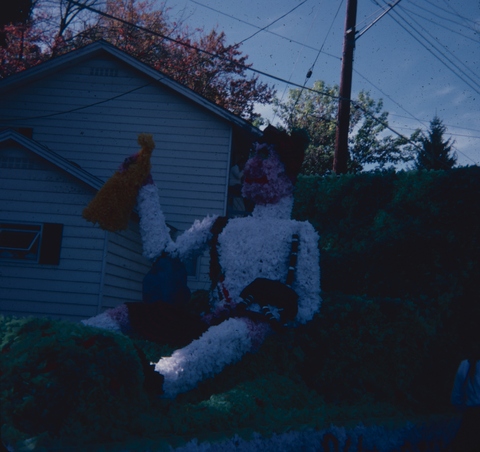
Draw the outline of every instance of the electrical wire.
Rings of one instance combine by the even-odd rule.
[[[476,80],[475,80],[470,76],[462,69],[457,65],[450,60],[445,54],[436,48],[434,44],[430,43],[437,51],[453,65],[458,70],[466,77],[476,85],[480,90],[480,83]],[[473,71],[466,65],[446,46],[442,45],[443,49],[448,53],[463,66],[463,67],[472,72],[473,76],[477,78],[477,73]],[[433,35],[407,13],[406,13],[414,23],[418,25],[434,42],[439,40],[433,36]],[[424,36],[424,38],[428,43],[428,41]]]
[[[401,109],[411,116],[407,118],[409,119],[413,118],[414,119],[424,126],[426,126],[425,122],[417,118],[409,112],[401,105],[393,99],[377,86],[370,81],[356,70],[354,69],[355,72],[363,78],[375,88],[381,92],[384,95],[391,101],[401,108]],[[474,163],[477,163],[467,155],[453,146],[452,142],[452,148],[457,152],[461,154],[466,158]],[[392,129],[387,123],[383,123],[383,125],[393,132],[404,139],[407,138]],[[390,5],[390,9],[385,12],[387,12],[391,10],[399,2],[397,2],[392,5]],[[398,127],[403,129],[416,131],[417,129],[408,128],[404,127]],[[364,110],[357,104],[358,107],[366,114],[368,113]],[[460,136],[462,135],[456,134],[451,134],[449,135]],[[469,135],[463,135],[465,136],[472,137]],[[412,143],[409,139],[408,142]],[[366,29],[371,28],[367,27]],[[416,146],[418,150],[418,146]]]
[[[476,43],[479,43],[479,40],[458,31],[443,24],[436,22],[431,19],[420,14],[404,6],[403,9],[410,12],[410,13],[442,28],[451,32],[459,35],[463,37]],[[423,8],[420,8],[430,13],[435,14],[434,13],[430,11]],[[420,6],[416,5],[414,5],[418,7]]]
[[[235,65],[238,67],[281,82],[294,86],[301,87],[301,85],[295,83],[254,68],[250,65],[246,65],[230,59],[221,56],[184,42],[178,39],[172,38],[163,34],[114,16],[89,6],[85,6],[85,9],[110,19],[118,21],[127,25],[170,41],[180,45],[210,56],[213,58],[217,58]],[[320,93],[328,97],[336,97],[326,92]],[[80,4],[75,0],[69,0],[74,4]]]
[[[376,121],[390,131],[410,144],[420,152],[424,152],[424,149],[416,143],[412,141],[391,127],[390,128],[389,124],[373,115],[361,106],[359,103],[352,101],[352,104],[362,111],[363,111],[365,115],[370,117]],[[452,148],[455,152],[459,152],[461,153],[475,164],[478,163],[457,149],[453,147],[453,144],[451,144]],[[447,164],[437,157],[431,156],[439,163],[445,164],[446,169],[450,169],[450,167],[446,165]]]
[[[375,18],[379,16],[384,10],[385,12],[385,8],[381,7],[380,7],[372,13],[365,17],[360,21],[357,21],[355,26],[357,30],[364,28],[363,24],[367,24],[370,23],[375,20]]]
[[[453,132],[449,131],[448,134],[453,137],[462,137],[476,139],[480,139],[480,135],[478,136],[463,134]],[[414,131],[418,129],[411,126],[403,125],[405,126],[396,126],[396,128],[401,129]],[[389,116],[393,116],[407,119],[411,119],[409,117],[390,113],[389,112]],[[447,128],[457,128],[457,126],[447,125],[449,124],[445,124],[443,125]],[[469,158],[468,156],[465,157]]]
[[[401,0],[396,0],[393,4],[389,4],[389,7],[383,10],[372,22],[367,25],[362,29],[355,32],[356,37],[355,40],[359,39],[360,37],[374,25],[382,18],[387,14],[396,6],[400,3]]]
[[[476,78],[477,74],[467,66],[452,52],[446,46],[442,46],[444,50],[448,53],[460,63],[463,67],[472,72],[473,76]],[[420,24],[407,13],[405,13],[409,16],[412,21],[422,29],[422,31],[426,33],[431,38],[435,41],[439,40],[435,37],[427,30]],[[472,78],[457,66],[454,66],[460,71],[474,83],[480,86],[478,82]],[[402,8],[403,10],[408,11],[406,8]],[[442,52],[442,54],[446,59],[446,57]],[[436,50],[441,53],[438,49]]]
[[[61,115],[72,113],[86,109],[112,101],[127,95],[151,85],[155,82],[159,82],[168,77],[162,76],[155,80],[127,91],[106,99],[105,99],[89,104],[63,111],[35,116],[4,119],[2,117],[2,121],[9,122],[13,122],[49,118]]]
[[[453,13],[441,7],[436,3],[432,3],[432,2],[428,0],[424,0],[425,2],[429,4],[433,7],[440,10],[452,15],[453,15],[461,19],[465,22],[471,22],[473,26],[477,25],[477,22],[467,17],[461,15],[445,0],[444,1],[449,8],[453,11]],[[474,31],[476,30],[472,27],[468,27],[470,28]]]
[[[300,58],[301,52],[299,51],[297,55],[297,58],[291,72],[289,79],[289,82],[292,78],[296,67]],[[317,8],[317,10],[313,19],[309,30],[308,35],[310,35],[312,31],[312,29],[316,21],[318,14],[320,8]],[[285,85],[282,95],[279,102],[281,103],[283,100],[285,96],[288,89],[288,85]],[[305,80],[304,85],[306,84],[307,80],[311,75],[310,69],[307,73],[307,75]],[[276,119],[277,112],[275,109],[274,114],[274,115],[271,121],[272,122]],[[321,51],[320,49],[318,53],[322,52]]]
[[[414,6],[439,18],[446,21],[462,26],[469,29],[473,31],[475,31],[473,27],[469,26],[467,26],[455,20],[442,16],[431,10],[423,7],[421,6],[417,3],[415,3]]]
[[[203,4],[195,0],[188,0],[191,2],[198,5],[217,13],[235,20],[241,23],[243,23],[252,27],[260,30],[260,27],[252,24],[251,23],[211,7]],[[318,48],[309,45],[295,40],[282,35],[271,31],[267,29],[263,31],[272,35],[288,41],[288,42],[296,44],[315,51],[318,51]],[[339,60],[341,60],[341,57],[322,51],[322,53],[332,58]]]
[[[290,120],[294,113],[296,107],[306,86],[306,85],[312,74],[315,65],[330,33],[334,23],[343,4],[343,0],[341,0],[338,7],[333,19],[332,20],[329,28],[326,34],[322,44],[320,48],[317,53],[316,57],[313,63],[310,67],[306,75],[305,80],[302,87],[299,92],[297,98],[292,106],[290,116]],[[283,95],[282,98],[283,100]]]
[[[476,92],[480,94],[480,88],[473,86],[460,75],[451,67],[443,60],[432,52],[432,50],[428,47],[418,38],[404,26],[394,17],[392,17],[395,22],[414,39],[442,64],[467,85],[471,88]],[[403,21],[424,39],[425,39],[421,34],[398,13],[398,11],[394,11]],[[436,49],[444,58],[456,67],[454,63],[453,63],[446,57],[437,49]],[[377,0],[373,0],[374,2],[378,4]],[[430,42],[429,44],[435,48]]]
[[[118,21],[126,25],[134,27],[144,32],[149,33],[178,44],[209,55],[213,57],[227,61],[236,65],[242,68],[289,85],[297,87],[303,87],[295,83],[267,73],[237,62],[204,50],[192,45],[170,37],[149,29],[101,11],[89,6],[85,6],[85,9],[98,14],[109,19]],[[53,117],[58,115],[67,114],[82,110],[111,101],[136,91],[150,85],[155,82],[150,82],[146,84],[132,89],[125,92],[103,100],[79,107],[60,112],[36,116],[9,119],[8,122],[12,122]],[[338,97],[326,92],[322,92],[317,90],[312,90],[319,94],[336,99],[340,99]],[[160,81],[167,76],[162,76],[154,81]],[[73,4],[82,5],[74,0],[71,0]]]
[[[241,44],[252,38],[261,32],[264,31],[274,24],[287,16],[304,4],[309,0],[304,0],[304,1],[297,5],[289,11],[278,18],[276,19],[272,22],[264,27],[261,28],[254,33],[250,36],[244,39],[237,44]]]
[[[357,70],[354,67],[353,71],[376,89],[392,102],[409,115],[409,119],[414,119],[424,126],[426,126],[426,124],[421,120],[415,117],[412,113],[407,110],[399,103],[386,93],[383,90],[368,79]]]
[[[304,85],[306,85],[307,80],[310,78],[313,72],[314,67],[319,57],[322,52],[327,40],[328,36],[329,36],[335,22],[341,8],[343,4],[344,0],[341,0],[338,7],[333,19],[332,20],[330,24],[330,26],[327,32],[320,48],[317,53],[316,57],[308,72],[307,73],[306,79]]]
[[[338,96],[334,96],[329,93],[309,88],[253,68],[253,67],[244,65],[183,42],[146,28],[124,20],[103,12],[91,7],[83,5],[86,9],[103,16],[123,23],[143,31],[171,41],[183,46],[205,53],[213,57],[225,60],[235,64],[246,70],[249,70],[269,78],[319,94],[338,100],[343,100]],[[23,120],[45,118],[77,111],[110,101],[145,87],[142,85],[126,92],[98,102],[69,110],[30,118],[20,118]],[[408,138],[398,132],[381,119],[366,110],[357,102],[349,99],[350,103],[381,125],[413,146],[419,149],[419,146]],[[71,0],[73,4],[82,5],[74,0]],[[160,77],[159,81],[165,77]],[[154,82],[149,82],[146,86]]]

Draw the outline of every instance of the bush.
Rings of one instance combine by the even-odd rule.
[[[480,227],[476,218],[480,218],[480,167],[468,167],[447,171],[439,171],[367,173],[356,175],[300,178],[297,184],[294,218],[311,221],[320,234],[322,285],[323,291],[396,298],[425,296],[432,299],[448,292],[463,296],[463,290],[476,275],[479,269],[480,241]]]
[[[100,441],[120,437],[126,433],[139,428],[135,420],[138,414],[145,406],[146,399],[142,389],[143,377],[140,361],[130,340],[119,335],[99,331],[79,324],[35,318],[15,319],[0,317],[1,347],[2,358],[0,368],[1,418],[7,430],[1,433],[12,440],[36,437],[51,438],[64,437],[76,442]]]
[[[345,403],[356,403],[362,400],[390,403],[406,409],[415,409],[419,402],[413,395],[415,377],[423,372],[425,355],[436,335],[435,322],[420,316],[413,303],[395,299],[370,299],[364,296],[353,296],[341,294],[324,294],[321,313],[311,322],[300,329],[297,336],[306,357],[301,373],[308,384],[322,394],[328,402]]]
[[[309,357],[325,369],[305,374],[314,386],[335,399],[353,399],[364,393],[392,400],[394,387],[411,401],[430,409],[446,406],[456,366],[468,353],[469,344],[479,340],[480,308],[480,289],[476,282],[480,273],[480,202],[480,167],[466,167],[445,171],[378,172],[353,175],[298,178],[294,217],[312,222],[320,235],[321,285],[325,300],[319,318],[306,327],[307,335],[312,335],[311,345],[307,345]],[[393,317],[386,313],[394,307],[398,312]]]

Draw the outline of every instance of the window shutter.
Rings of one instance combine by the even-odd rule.
[[[51,265],[59,265],[63,230],[63,224],[49,223],[45,223],[43,226],[41,248],[39,262],[40,264]]]

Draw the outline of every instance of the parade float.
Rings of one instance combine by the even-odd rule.
[[[308,221],[292,220],[293,190],[306,143],[302,135],[289,135],[270,127],[253,147],[244,171],[243,196],[256,202],[252,214],[241,218],[206,217],[173,240],[159,204],[158,189],[150,176],[150,157],[155,145],[149,135],[139,136],[140,151],[127,159],[82,213],[87,220],[109,231],[125,229],[135,204],[139,213],[144,255],[153,262],[149,278],[168,267],[170,287],[151,283],[142,300],[133,300],[78,324],[44,319],[2,319],[1,344],[2,437],[9,450],[88,450],[268,451],[325,450],[390,452],[428,447],[432,450],[444,450],[454,434],[459,419],[448,417],[410,420],[403,409],[389,403],[375,403],[368,397],[356,403],[353,410],[340,403],[326,403],[324,394],[307,384],[308,366],[315,366],[314,360],[306,358],[304,343],[319,332],[321,307],[318,234]],[[190,294],[181,262],[209,246],[211,290],[200,294]],[[202,310],[191,308],[202,297]]]

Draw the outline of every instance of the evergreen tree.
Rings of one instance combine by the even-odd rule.
[[[454,143],[451,138],[444,140],[444,134],[446,130],[445,126],[438,116],[435,115],[429,126],[428,135],[420,138],[421,147],[418,151],[415,163],[415,169],[438,170],[450,169],[455,165],[457,158],[456,153],[451,151]]]

